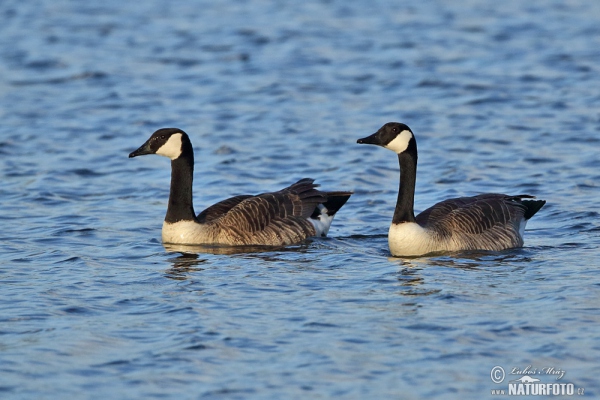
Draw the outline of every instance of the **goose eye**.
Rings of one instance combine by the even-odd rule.
[[[397,127],[393,127],[392,130],[393,133],[398,133],[398,128]]]
[[[166,135],[162,135],[161,134],[160,139],[164,140],[166,137]]]

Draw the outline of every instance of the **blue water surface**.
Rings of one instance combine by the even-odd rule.
[[[81,2],[62,0],[2,1],[0,8],[0,397],[9,399],[106,398],[263,399],[345,399],[498,398],[491,390],[506,389],[528,366],[542,383],[572,383],[587,399],[600,396],[600,222],[600,2],[588,1],[354,1],[205,1]],[[196,211],[230,195],[278,190],[300,178],[313,177],[327,190],[355,190],[355,194],[339,213],[328,236],[284,249],[233,254],[164,247],[159,238],[169,192],[169,161],[159,157],[127,158],[155,129],[175,126],[188,132],[197,154],[194,190]],[[549,202],[527,225],[525,248],[496,252],[476,252],[407,259],[389,257],[387,233],[397,195],[398,167],[394,153],[355,143],[389,121],[406,122],[416,134],[420,153],[415,204],[418,212],[445,198],[488,192],[535,195]],[[498,365],[507,373],[501,384],[492,382],[491,370]],[[542,371],[544,367],[567,372],[561,379]]]

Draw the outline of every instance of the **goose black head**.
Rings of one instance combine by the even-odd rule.
[[[416,141],[410,128],[406,124],[394,122],[389,122],[384,125],[375,133],[367,137],[357,140],[357,143],[362,144],[371,144],[380,146],[391,150],[399,154],[406,152],[407,150],[416,151]]]
[[[185,132],[176,128],[164,128],[155,131],[147,141],[136,150],[129,154],[130,158],[143,155],[151,154],[155,154],[164,156],[174,160],[191,149],[191,144],[189,138]]]

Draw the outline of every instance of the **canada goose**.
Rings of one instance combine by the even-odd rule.
[[[162,239],[164,243],[179,244],[211,244],[235,246],[262,245],[281,246],[299,243],[308,237],[326,235],[336,212],[346,203],[352,192],[324,192],[317,190],[313,179],[303,179],[277,192],[255,195],[239,195],[214,204],[196,216],[194,212],[192,200],[192,189],[194,162],[193,150],[189,137],[184,131],[174,128],[164,128],[156,131],[140,148],[129,154],[129,158],[149,154],[158,154],[171,159],[171,181],[168,207],[162,230]]]
[[[413,208],[417,165],[417,147],[416,140],[410,128],[402,123],[391,122],[384,125],[375,133],[362,139],[358,139],[357,143],[378,145],[398,153],[400,168],[400,183],[397,203],[388,235],[389,248],[393,256],[417,256],[436,252],[470,250],[500,250],[522,246],[524,230],[528,220],[545,204],[545,200],[529,200],[535,196],[525,195],[513,196],[493,193],[445,200],[427,209],[415,217]]]

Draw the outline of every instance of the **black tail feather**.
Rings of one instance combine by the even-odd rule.
[[[348,200],[353,193],[354,192],[349,192],[340,191],[336,192],[327,192],[327,201],[322,204],[327,210],[327,214],[330,216],[334,215]],[[316,213],[319,210],[315,210]]]
[[[525,210],[524,218],[527,220],[534,216],[545,204],[547,202],[544,200],[522,200],[522,204],[526,207],[526,212]]]

